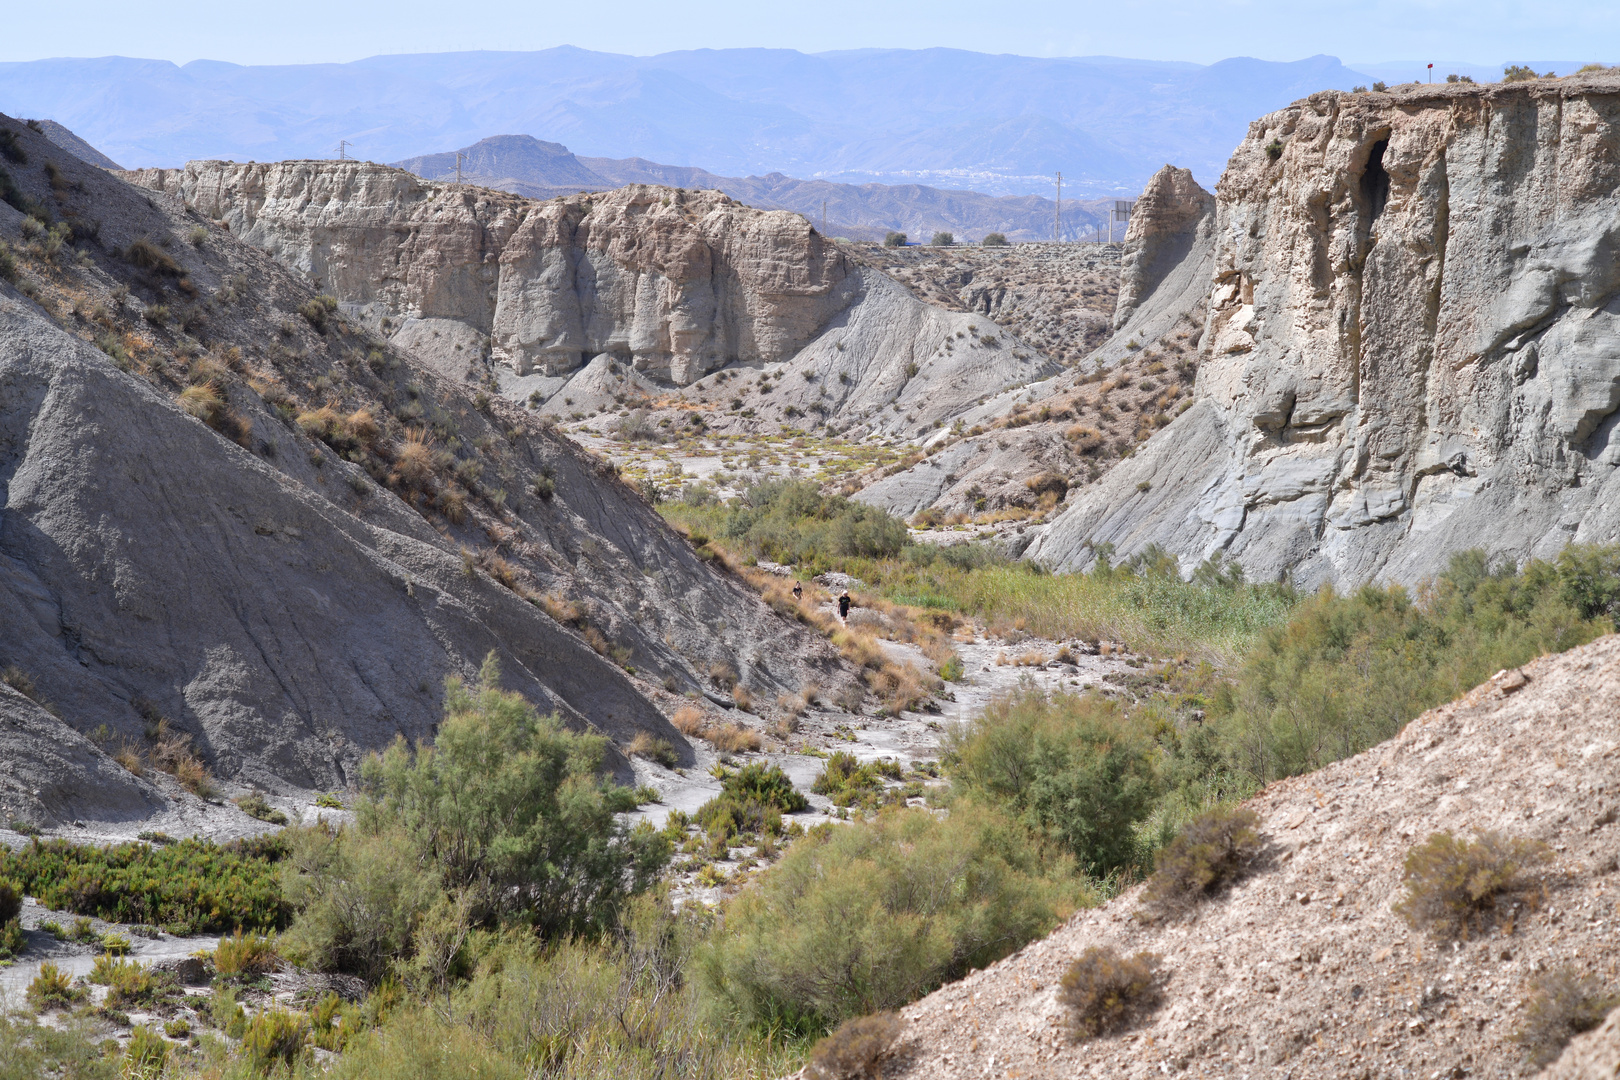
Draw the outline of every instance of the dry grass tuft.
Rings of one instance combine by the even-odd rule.
[[[735,723],[727,723],[704,728],[698,733],[701,738],[708,742],[717,750],[724,753],[758,752],[762,744],[760,733]]]
[[[630,755],[657,762],[667,768],[673,768],[678,764],[679,760],[674,748],[665,740],[657,738],[646,731],[639,731],[628,745],[626,752]]]
[[[685,735],[696,737],[705,725],[705,717],[703,711],[693,706],[683,706],[676,711],[671,720],[672,726]]]

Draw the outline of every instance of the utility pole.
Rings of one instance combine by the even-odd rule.
[[[825,236],[827,232],[827,208],[828,202],[824,198],[822,205],[822,231]]]
[[[340,150],[340,160],[346,160],[346,147],[351,144],[346,140],[340,140],[339,148]]]
[[[462,167],[463,155],[459,150],[456,154],[456,186],[461,186],[462,182]]]
[[[1061,241],[1061,188],[1062,184],[1061,171],[1056,173],[1057,192],[1054,225],[1054,242]]]

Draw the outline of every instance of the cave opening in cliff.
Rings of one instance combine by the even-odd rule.
[[[1369,223],[1376,220],[1385,208],[1390,190],[1390,177],[1383,165],[1383,158],[1389,142],[1385,139],[1374,144],[1369,153],[1367,163],[1362,175],[1360,183],[1363,199],[1369,210]]]

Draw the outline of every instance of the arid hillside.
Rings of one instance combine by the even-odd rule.
[[[1288,1077],[1511,1076],[1533,1074],[1523,1037],[1540,990],[1552,974],[1593,978],[1612,993],[1620,973],[1617,896],[1620,885],[1620,805],[1613,780],[1620,757],[1620,637],[1610,637],[1497,676],[1454,703],[1429,711],[1387,743],[1309,775],[1276,783],[1245,805],[1256,813],[1263,852],[1231,889],[1166,920],[1145,919],[1140,885],[1100,908],[1082,912],[1049,937],[906,1008],[900,1054],[885,1075],[910,1077],[1239,1075]],[[1412,926],[1394,907],[1404,898],[1403,867],[1414,849],[1442,831],[1463,840],[1494,831],[1504,844],[1526,844],[1513,892],[1454,937],[1435,924]],[[1059,981],[1090,946],[1155,954],[1162,1004],[1145,1009],[1124,1031],[1072,1042]],[[1615,1063],[1612,1018],[1607,1032],[1575,1044],[1557,1076],[1612,1076]]]
[[[693,552],[605,463],[581,452],[530,412],[442,373],[352,322],[303,278],[170,196],[142,190],[74,158],[22,123],[0,117],[5,149],[0,234],[0,484],[0,667],[16,693],[0,700],[21,734],[8,735],[6,811],[23,820],[147,812],[154,789],[108,764],[118,751],[174,769],[187,760],[226,781],[281,791],[344,787],[367,751],[431,733],[441,716],[444,677],[472,674],[489,651],[503,658],[505,682],[577,728],[602,731],[622,743],[643,731],[683,746],[652,697],[723,692],[739,682],[770,698],[814,684],[834,694],[852,678],[830,645]],[[628,764],[611,749],[609,765],[628,778]]]

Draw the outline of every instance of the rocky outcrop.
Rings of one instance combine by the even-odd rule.
[[[549,413],[584,418],[583,403],[600,399],[594,368],[577,387],[572,379],[597,357],[628,368],[654,389],[694,388],[705,375],[733,365],[786,364],[796,374],[813,369],[836,380],[779,400],[787,422],[804,415],[890,432],[932,425],[989,395],[1056,369],[1012,338],[987,332],[982,320],[915,301],[881,273],[853,263],[797,214],[749,209],[720,192],[637,186],[540,202],[479,188],[425,182],[401,170],[365,163],[295,161],[261,165],[195,161],[184,169],[127,174],[143,186],[172,193],[230,224],[233,233],[299,270],[449,377],[487,381],[486,353],[502,390],[514,399],[548,403]],[[971,335],[974,348],[959,350],[945,343]],[[917,368],[929,368],[939,378],[914,380]],[[700,387],[686,401],[706,401]],[[722,413],[719,427],[738,421]],[[717,404],[732,396],[721,386]]]
[[[1614,208],[1620,189],[1620,76],[1602,74],[1492,86],[1403,87],[1392,93],[1320,93],[1255,122],[1218,186],[1210,299],[1194,406],[1073,505],[1029,553],[1062,570],[1089,566],[1094,544],[1110,543],[1123,555],[1157,542],[1182,559],[1183,571],[1219,550],[1239,559],[1253,576],[1349,586],[1373,579],[1414,582],[1443,568],[1451,552],[1478,546],[1507,561],[1554,554],[1570,541],[1610,541],[1620,535],[1620,441],[1620,274],[1609,252],[1620,223]]]
[[[392,316],[461,321],[487,335],[492,356],[519,374],[568,374],[599,353],[612,354],[642,371],[682,386],[725,364],[786,360],[852,299],[849,268],[837,250],[796,214],[749,210],[719,192],[690,192],[638,185],[596,195],[537,202],[486,189],[425,182],[402,170],[368,163],[305,161],[252,164],[200,161],[178,170],[131,173],[136,182],[173,193],[230,224],[233,234],[305,272],[344,302],[383,305]]]
[[[1620,637],[1611,636],[1483,683],[1458,701],[1424,713],[1390,741],[1311,774],[1276,782],[1244,805],[1255,813],[1266,852],[1253,872],[1182,919],[1160,922],[1139,918],[1141,887],[1132,888],[1099,908],[1081,911],[1048,937],[901,1010],[907,1048],[886,1075],[947,1080],[988,1075],[1153,1077],[1226,1073],[1328,1080],[1352,1076],[1524,1076],[1524,1048],[1515,1040],[1536,973],[1561,966],[1610,984],[1620,945],[1612,929],[1616,836],[1612,776],[1620,745],[1611,703],[1620,691]],[[1546,844],[1550,862],[1538,872],[1543,890],[1509,924],[1451,942],[1411,927],[1392,908],[1403,896],[1406,853],[1442,830],[1464,839],[1487,830]],[[1072,963],[1092,946],[1156,954],[1163,1001],[1121,1031],[1075,1043],[1068,1035],[1060,981]],[[1557,1077],[1614,1075],[1614,1021],[1605,1032],[1576,1045]]]

